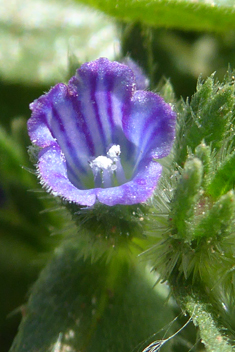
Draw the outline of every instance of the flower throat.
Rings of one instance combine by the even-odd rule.
[[[120,159],[121,149],[119,145],[113,145],[108,151],[106,156],[101,155],[92,160],[89,164],[92,170],[94,177],[94,181],[95,187],[101,187],[106,188],[115,186],[120,185],[127,182],[123,168]]]

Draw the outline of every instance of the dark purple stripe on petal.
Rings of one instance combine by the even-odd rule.
[[[132,102],[131,110],[129,114],[124,115],[124,132],[128,139],[134,143],[142,155],[136,156],[136,165],[141,160],[143,156],[149,153],[149,157],[152,156],[160,158],[167,155],[170,151],[174,138],[176,115],[173,111],[170,105],[165,103],[161,97],[151,92],[141,91],[136,91],[133,97]]]
[[[77,115],[77,122],[76,120],[77,127],[83,134],[86,140],[89,151],[91,156],[95,156],[95,150],[94,141],[92,137],[92,133],[89,128],[87,124],[86,119],[82,113],[82,109],[81,104],[77,97],[73,97],[71,100],[73,107],[73,108]],[[79,124],[78,122],[79,120]]]
[[[43,148],[39,154],[38,170],[40,175],[41,183],[52,193],[77,204],[90,206],[94,204],[97,197],[100,202],[111,206],[117,204],[132,204],[144,202],[152,195],[161,173],[161,165],[153,161],[153,157],[163,157],[169,153],[174,137],[175,115],[170,106],[154,93],[143,91],[136,91],[135,81],[133,72],[126,66],[116,62],[111,62],[107,59],[102,58],[85,64],[77,71],[77,75],[70,80],[68,86],[59,83],[46,94],[30,105],[33,112],[28,124],[29,132],[32,142]],[[116,161],[118,169],[112,177],[117,177],[120,186],[114,187],[109,187],[110,174],[101,174],[107,185],[96,183],[98,177],[102,178],[99,169],[92,170],[88,162],[101,155],[106,155],[112,144],[119,144],[121,151],[120,160]],[[121,173],[123,168],[125,176]]]
[[[55,145],[50,147],[46,148],[40,153],[39,158],[38,170],[42,185],[50,192],[55,196],[59,196],[70,202],[73,202],[77,204],[87,206],[91,206],[95,203],[97,190],[95,189],[83,190],[79,189],[72,184],[68,178],[67,173],[66,163],[64,159],[61,150],[58,146]]]
[[[111,93],[113,89],[113,80],[108,79],[108,76],[106,79],[106,100],[107,112],[107,116],[108,116],[111,129],[111,138],[113,143],[115,143],[114,141],[114,137],[115,125],[113,119],[112,102],[112,93]]]
[[[175,133],[174,131],[166,120],[162,120],[158,127],[158,128],[153,131],[149,137],[150,142],[149,143],[148,151],[145,152],[150,153],[154,158],[159,159],[165,157],[170,153],[174,139]],[[158,145],[157,147],[154,141],[157,138],[158,140]]]
[[[82,172],[83,173],[87,173],[87,171],[82,164],[80,160],[77,156],[77,151],[76,153],[75,147],[72,143],[70,138],[67,133],[65,126],[62,119],[61,120],[60,115],[59,113],[55,107],[52,107],[53,119],[53,124],[51,127],[52,132],[57,140],[59,145],[65,156],[67,162],[74,171],[76,173]]]
[[[31,110],[32,110],[32,114],[31,118],[27,121],[28,132],[32,143],[40,147],[46,147],[54,143],[55,141],[51,133],[49,126],[47,117],[50,112],[50,103],[48,97],[49,93],[50,95],[52,90],[58,87],[54,87],[48,94],[42,96],[29,105]]]
[[[138,172],[134,178],[130,181],[122,185],[121,186],[97,190],[97,197],[100,202],[105,204],[109,206],[112,206],[117,204],[128,205],[146,202],[149,197],[151,197],[161,175],[162,170],[162,166],[158,163],[147,159],[139,168]]]
[[[107,141],[107,136],[104,131],[104,126],[101,121],[101,117],[99,113],[98,104],[96,98],[97,88],[98,82],[99,84],[97,77],[91,77],[90,85],[91,89],[90,94],[91,103],[93,107],[94,112],[98,128],[97,134],[98,132],[100,135],[100,139],[101,139],[103,143],[102,147],[103,147],[102,155],[106,153]],[[108,121],[107,121],[103,123],[106,123],[107,125]],[[104,111],[102,112],[101,110],[101,114],[105,112]]]
[[[121,146],[122,157],[123,156],[125,160],[132,158],[133,150],[132,145],[126,138],[123,132],[122,127],[123,114],[127,111],[130,104],[130,98],[132,94],[133,86],[133,81],[129,82],[125,89],[119,87],[123,85],[121,81],[123,75],[117,74],[116,79],[114,79],[112,72],[108,71],[105,76],[106,88],[108,92],[107,97],[107,108],[109,119],[110,124],[112,129],[112,144],[117,144]],[[128,76],[129,71],[126,75]]]
[[[127,153],[126,157],[128,160],[132,160],[133,159],[135,155],[132,155],[135,153],[136,147],[135,149],[133,143],[130,142],[129,139],[126,138],[125,142],[126,146]],[[127,119],[128,114],[130,114],[130,102],[128,98],[126,97],[122,105],[122,110],[121,110],[123,118],[122,122],[126,117]],[[122,127],[123,129],[123,124]],[[124,135],[124,132],[123,133]]]
[[[139,143],[140,147],[144,154],[149,154],[156,158],[162,158],[168,155],[171,149],[174,140],[175,132],[175,119],[176,115],[169,109],[169,105],[164,111],[162,107],[163,106],[159,106],[146,121],[143,127],[143,131],[142,136]],[[161,116],[161,118],[156,119],[156,116]],[[155,121],[155,123],[152,122]]]
[[[77,75],[70,80],[69,87],[77,96],[81,103],[82,111],[90,130],[92,128],[92,138],[95,142],[96,152],[96,156],[107,153],[110,144],[123,142],[125,138],[120,138],[120,129],[122,129],[122,105],[130,102],[134,87],[134,76],[132,71],[125,65],[115,62],[111,62],[105,58],[101,58],[92,62],[84,64],[77,72]]]
[[[139,135],[139,139],[138,146],[141,151],[145,154],[146,150],[146,148],[148,149],[152,143],[152,137],[154,137],[154,135],[157,139],[156,131],[159,127],[161,120],[158,121],[156,118],[156,114],[154,111],[143,124],[141,134]],[[154,123],[152,122],[155,121]]]
[[[113,119],[112,105],[111,94],[111,87],[109,91],[108,89],[106,96],[107,102],[107,114],[109,117],[112,133],[112,137],[111,138],[113,142],[114,143],[115,143],[114,141],[114,137],[115,127]]]
[[[105,150],[105,146],[103,141],[99,132],[99,127],[94,108],[94,101],[91,100],[91,90],[90,81],[86,77],[85,85],[81,79],[77,84],[77,96],[74,103],[80,111],[80,115],[82,116],[85,123],[87,127],[87,131],[86,134],[90,136],[90,139],[93,143],[93,150],[92,157],[104,154]],[[91,146],[91,143],[88,144]]]
[[[74,172],[74,171],[70,166],[68,163],[66,163],[67,167],[67,174],[68,178],[72,184],[76,187],[80,189],[87,189],[92,187],[86,187],[86,183],[88,182],[85,182],[86,181],[88,181],[87,178],[90,177],[86,175],[84,178],[84,174],[82,175],[80,172],[79,176],[78,173]],[[85,179],[85,181],[83,180],[82,181],[82,177],[83,175],[83,179],[86,178]]]

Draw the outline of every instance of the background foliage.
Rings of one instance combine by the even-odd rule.
[[[232,73],[222,84],[216,83],[217,78],[222,82],[229,65],[235,68],[235,9],[233,0],[201,1],[172,0],[106,1],[93,0],[85,1],[86,7],[78,1],[17,0],[13,1],[0,0],[0,103],[1,107],[0,124],[0,345],[3,352],[9,350],[22,315],[24,316],[28,294],[39,273],[62,238],[65,225],[69,222],[68,232],[73,229],[67,214],[60,205],[41,192],[28,157],[27,148],[29,141],[26,130],[26,121],[29,116],[28,105],[56,82],[66,80],[82,62],[104,56],[113,59],[128,55],[141,65],[150,79],[151,88],[161,90],[168,102],[175,103],[184,119],[190,119],[191,129],[178,131],[184,138],[176,160],[186,175],[193,174],[193,184],[183,184],[182,189],[189,188],[192,193],[184,195],[183,203],[192,202],[199,188],[204,189],[214,198],[219,209],[224,206],[224,227],[233,211],[229,205],[233,196],[226,193],[233,187],[234,173],[234,154],[224,158],[224,150],[229,150],[222,141],[234,139],[232,130],[229,137],[221,134],[228,126],[220,125],[213,136],[207,135],[208,129],[198,131],[199,122],[191,117],[202,111],[206,117],[210,112],[220,122],[221,106],[230,128],[233,123],[234,94]],[[198,263],[191,263],[192,246],[183,244],[181,272],[193,270],[208,282],[210,302],[226,302],[226,310],[221,309],[221,319],[230,339],[234,341],[234,292],[231,288],[231,276],[227,277],[227,273],[220,272],[221,280],[226,282],[227,291],[221,291],[221,286],[216,286],[216,280],[210,280],[212,272],[204,270]],[[172,212],[178,216],[173,228],[192,236],[202,233],[202,229],[211,229],[213,224],[215,233],[220,225],[200,220],[192,214],[195,232],[181,228],[180,217],[185,218],[185,210],[175,202]],[[197,340],[197,331],[189,325],[174,345],[172,351],[188,351]],[[169,320],[158,322],[152,320],[156,327],[151,333],[156,332],[180,312],[173,302],[168,311]],[[211,170],[212,165],[218,165],[219,171],[216,177],[208,177],[197,172],[199,163],[203,164],[204,170]],[[192,314],[195,307],[189,299],[191,292],[180,292],[183,303]],[[168,292],[157,289],[156,312],[166,297]],[[221,259],[222,252],[227,250],[234,238],[226,238],[216,259]],[[141,270],[133,274],[129,289],[133,296],[133,286],[143,274]],[[226,257],[232,272],[234,264],[233,252]],[[191,97],[195,92],[197,86],[197,93],[182,105],[179,98]],[[199,75],[203,79],[209,77],[204,85],[197,82]],[[214,260],[212,273],[221,270]],[[178,328],[186,321],[180,316]],[[149,309],[156,304],[151,296]],[[83,275],[82,264],[78,269],[78,275]],[[208,145],[198,147],[203,139]],[[205,289],[205,306],[209,298]],[[130,339],[129,351],[135,345]],[[218,215],[216,205],[211,211]],[[233,174],[225,184],[223,179]],[[168,78],[172,84],[164,85]],[[221,152],[216,156],[213,148]],[[145,285],[140,291],[145,295]],[[159,233],[159,225],[153,230]],[[173,180],[172,188],[178,183]],[[199,343],[197,350],[203,349]],[[221,351],[225,351],[227,347],[223,346]],[[194,323],[200,326],[200,320]],[[206,101],[205,92],[209,95]],[[194,194],[193,186],[197,188]]]

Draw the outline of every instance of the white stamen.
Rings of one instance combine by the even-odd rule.
[[[112,158],[110,159],[115,158],[121,154],[121,150],[119,145],[113,145],[108,151],[107,153],[108,157]]]
[[[108,151],[106,156],[101,155],[96,158],[89,163],[93,173],[94,177],[95,185],[96,187],[100,187],[100,183],[102,178],[102,184],[106,187],[111,187],[113,184],[112,175],[115,171],[116,178],[119,184],[125,183],[126,179],[122,167],[120,159],[121,149],[119,145],[113,145]]]
[[[106,170],[112,167],[113,161],[111,159],[105,156],[99,156],[93,160],[90,164],[91,168],[105,170]]]

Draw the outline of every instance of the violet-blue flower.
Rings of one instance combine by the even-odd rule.
[[[33,102],[30,106],[32,115],[28,122],[28,129],[31,142],[40,148],[37,166],[39,177],[44,187],[53,194],[61,197],[65,200],[84,206],[92,206],[96,201],[111,206],[118,204],[128,205],[145,202],[153,193],[162,172],[162,166],[154,159],[160,159],[168,155],[171,149],[175,133],[175,123],[176,115],[169,104],[156,94],[145,90],[137,90],[135,73],[127,66],[117,62],[111,62],[105,58],[101,58],[94,61],[83,64],[77,71],[75,76],[71,78],[67,86],[61,83],[54,86],[49,92]]]

